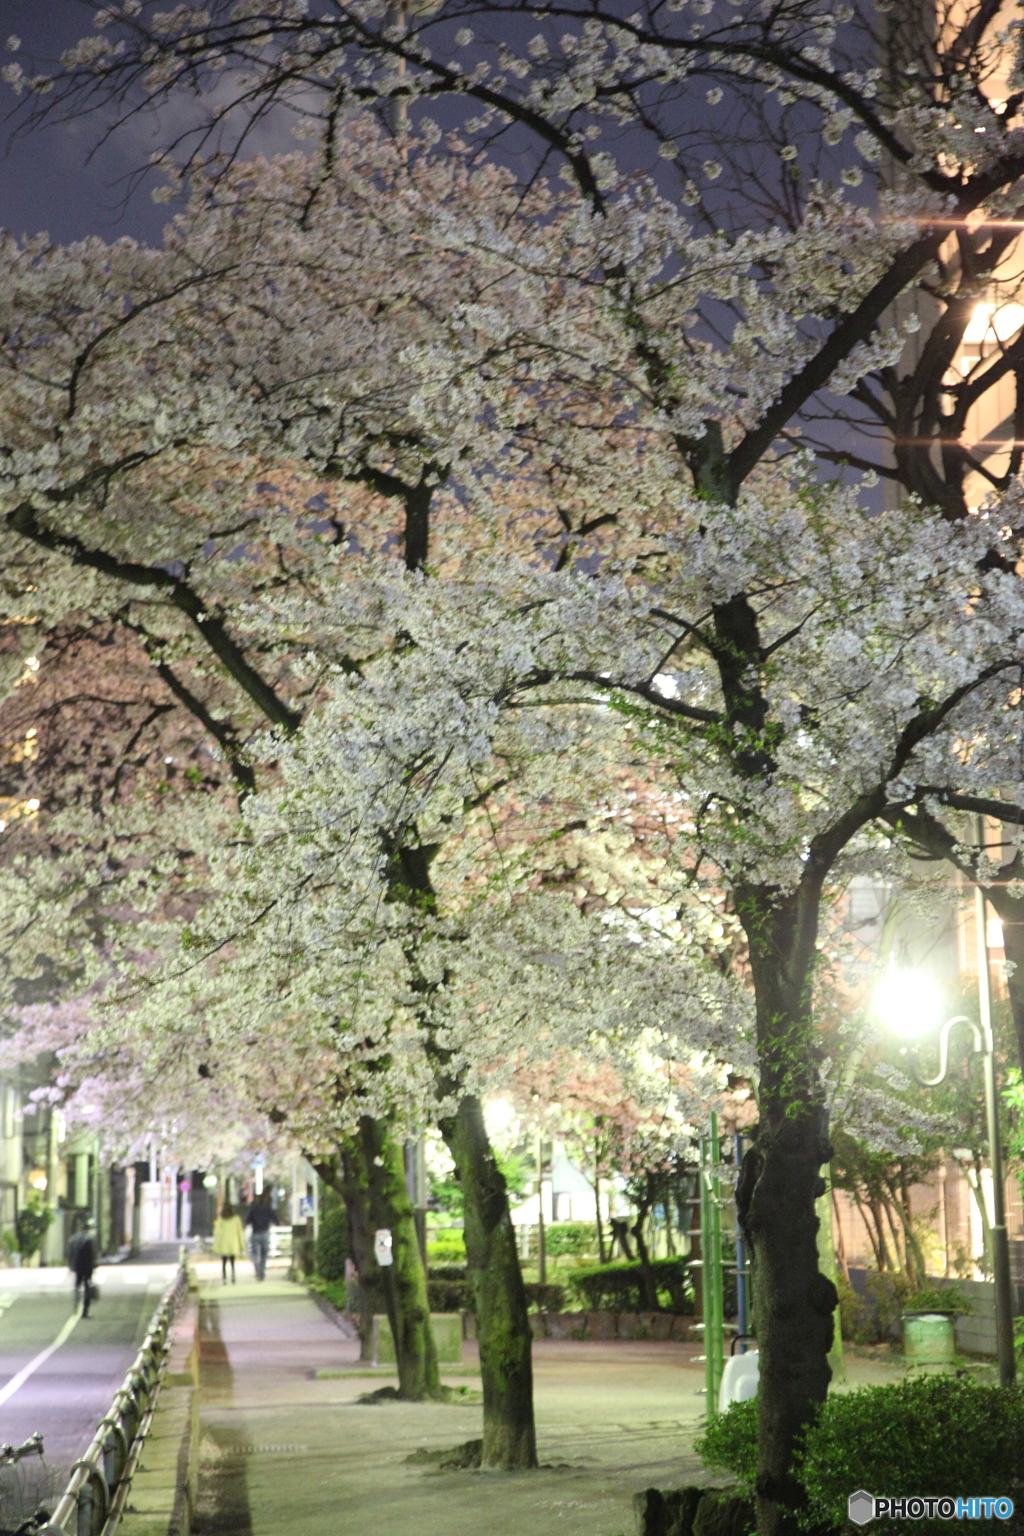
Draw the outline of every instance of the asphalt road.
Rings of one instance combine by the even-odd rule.
[[[66,1270],[54,1269],[0,1270],[0,1442],[19,1444],[37,1430],[44,1436],[45,1459],[27,1458],[13,1468],[0,1468],[0,1531],[9,1530],[42,1503],[50,1510],[67,1480],[73,1462],[83,1454],[133,1360],[159,1299],[175,1274],[174,1263],[143,1263],[101,1266],[94,1277],[101,1293],[86,1319],[75,1316],[72,1278]]]

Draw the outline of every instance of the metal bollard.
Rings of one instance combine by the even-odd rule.
[[[78,1491],[77,1502],[77,1536],[101,1536],[110,1503],[110,1492],[101,1468],[90,1460],[83,1460],[76,1463],[72,1471],[72,1478],[78,1469],[84,1469],[86,1476]]]
[[[103,1471],[108,1490],[114,1488],[119,1481],[129,1455],[129,1443],[122,1426],[116,1418],[109,1417],[101,1421],[100,1429],[106,1428],[103,1446]]]

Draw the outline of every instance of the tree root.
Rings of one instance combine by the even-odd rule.
[[[398,1387],[386,1386],[361,1395],[357,1400],[362,1405],[379,1405],[390,1402],[436,1402],[449,1405],[477,1406],[483,1403],[483,1394],[481,1390],[465,1386],[454,1387],[442,1385],[436,1391],[428,1392],[418,1397],[404,1396]]]
[[[421,1448],[404,1458],[407,1464],[435,1466],[439,1471],[477,1469],[481,1467],[483,1440],[473,1439],[448,1449],[432,1450]]]

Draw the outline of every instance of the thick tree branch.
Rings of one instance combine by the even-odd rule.
[[[141,625],[132,621],[123,613],[119,616],[121,622],[139,637],[159,676],[171,692],[204,727],[222,748],[242,797],[256,790],[256,779],[254,770],[240,749],[235,726],[216,720],[203,701],[178,677],[167,663],[159,658],[160,641]]]
[[[273,689],[250,664],[219,618],[209,612],[201,598],[187,583],[163,568],[120,560],[105,551],[91,549],[77,536],[59,533],[41,523],[35,508],[24,502],[7,515],[5,521],[12,530],[41,548],[68,556],[73,564],[85,566],[113,579],[134,586],[156,588],[166,593],[171,604],[191,620],[210,649],[251,700],[271,723],[293,733],[299,726],[302,717],[279,699]]]

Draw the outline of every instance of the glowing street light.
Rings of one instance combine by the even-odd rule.
[[[873,999],[875,1012],[890,1031],[905,1040],[921,1040],[931,1034],[937,1027],[943,1011],[943,999],[940,989],[928,975],[892,967],[876,988]]]
[[[991,1226],[991,1255],[994,1279],[997,1350],[1001,1385],[1013,1385],[1016,1376],[1013,1336],[1013,1311],[1005,1205],[1004,1176],[995,1079],[985,895],[979,885],[974,886],[978,957],[979,1023],[961,1014],[939,1023],[942,1013],[942,997],[935,983],[928,976],[894,967],[877,988],[874,1000],[877,1016],[900,1038],[917,1044],[938,1029],[939,1068],[936,1076],[922,1077],[907,1045],[902,1051],[916,1083],[929,1088],[943,1083],[948,1073],[949,1040],[953,1029],[963,1024],[972,1032],[972,1054],[980,1056],[982,1062],[989,1156],[992,1177],[993,1219]],[[975,818],[979,847],[983,845],[980,818]]]

